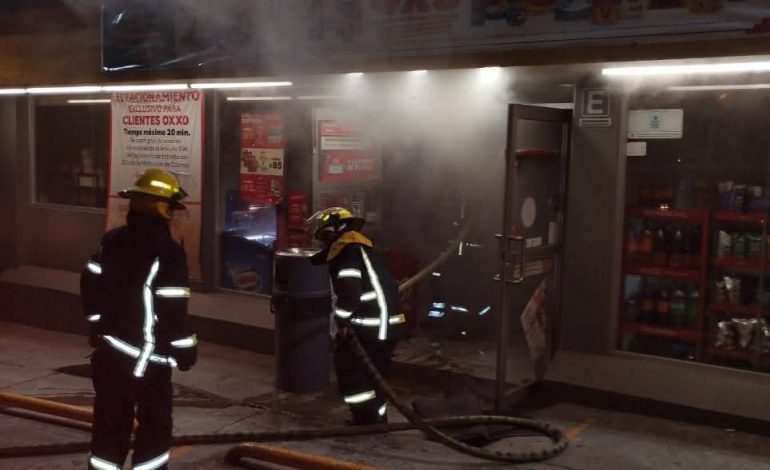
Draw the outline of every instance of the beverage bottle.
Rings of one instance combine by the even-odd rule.
[[[683,229],[679,227],[675,229],[670,245],[670,250],[668,262],[669,266],[677,268],[684,268],[688,266],[688,254],[685,248],[685,238]]]
[[[675,327],[681,327],[686,324],[687,308],[687,304],[688,300],[683,289],[677,287],[671,294],[669,311],[670,309],[670,324]]]
[[[639,242],[637,239],[636,231],[633,229],[629,229],[627,236],[626,243],[626,255],[628,263],[638,263],[638,254],[640,247]]]
[[[641,236],[637,253],[637,262],[641,264],[650,264],[654,245],[653,234],[651,230],[646,226],[643,231]]]
[[[670,297],[668,292],[664,287],[659,293],[657,298],[656,307],[656,323],[660,325],[670,325]]]
[[[697,323],[697,317],[699,297],[699,291],[694,287],[690,292],[689,297],[689,301],[687,302],[687,306],[685,322],[685,326],[689,328],[694,328]]]
[[[662,226],[657,228],[653,241],[652,264],[655,266],[666,266],[668,257],[668,238],[666,235],[666,230]]]
[[[656,300],[652,290],[649,286],[645,286],[641,299],[639,307],[640,311],[640,315],[638,320],[642,322],[652,322],[655,316]]]
[[[701,231],[699,226],[689,226],[686,232],[685,250],[688,255],[688,261],[689,267],[697,269],[701,268]]]
[[[626,320],[632,322],[639,321],[641,313],[639,299],[636,297],[632,297],[626,300],[626,305],[625,316]]]

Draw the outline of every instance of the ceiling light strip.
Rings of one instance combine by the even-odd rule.
[[[35,87],[27,88],[26,91],[31,94],[66,94],[89,93],[96,93],[101,91],[103,87],[96,85],[81,85],[77,86],[47,87]]]
[[[175,90],[189,89],[188,84],[184,83],[174,83],[172,84],[157,84],[135,85],[106,85],[102,87],[102,90],[106,92],[115,92],[138,91],[152,91]]]
[[[345,98],[342,96],[332,95],[302,95],[297,97],[298,100],[340,100]]]
[[[612,67],[602,69],[602,75],[606,76],[623,77],[661,76],[668,75],[697,75],[743,73],[760,72],[770,71],[770,61],[758,61],[756,62],[724,63],[692,64],[667,65],[620,67]]]
[[[225,98],[228,101],[285,101],[292,100],[292,96],[233,96]]]
[[[26,93],[38,95],[55,94],[67,94],[113,92],[150,91],[181,90],[190,89],[238,89],[284,87],[293,85],[292,81],[262,81],[258,82],[220,82],[198,83],[136,84],[85,85],[63,86],[39,86],[24,88],[12,88],[0,89],[0,95],[21,95]]]
[[[723,91],[746,90],[770,89],[770,83],[766,83],[762,84],[737,84],[715,85],[704,85],[682,86],[674,86],[668,87],[668,91]]]
[[[292,81],[268,81],[266,82],[223,82],[201,83],[191,83],[190,87],[194,89],[227,89],[250,88],[284,87],[293,85]]]
[[[111,103],[111,99],[69,99],[68,98],[67,103],[72,104],[86,104],[107,103]]]

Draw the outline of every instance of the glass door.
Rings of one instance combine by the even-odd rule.
[[[496,376],[496,409],[501,412],[507,405],[518,384],[533,379],[541,379],[553,347],[559,321],[558,302],[563,229],[564,197],[566,193],[566,173],[571,112],[557,109],[511,104],[509,111],[502,227],[504,232],[497,235],[499,242],[499,272],[496,278],[499,284],[499,304],[500,308]]]

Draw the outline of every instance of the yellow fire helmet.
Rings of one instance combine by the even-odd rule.
[[[328,236],[335,236],[344,231],[360,231],[365,223],[364,219],[353,215],[349,210],[341,207],[331,207],[319,211],[306,220],[304,227],[306,232],[311,236],[322,241],[328,241]]]
[[[137,179],[134,185],[118,193],[120,197],[131,199],[133,195],[142,194],[152,196],[160,199],[169,201],[172,209],[177,210],[184,209],[185,206],[178,201],[188,196],[176,176],[169,172],[158,168],[149,168]]]

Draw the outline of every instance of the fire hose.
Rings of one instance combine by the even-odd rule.
[[[346,337],[355,354],[375,381],[378,388],[409,422],[359,426],[350,426],[316,429],[182,435],[173,437],[173,446],[222,444],[248,442],[289,441],[378,434],[418,429],[430,438],[452,449],[481,459],[513,463],[522,463],[546,460],[563,452],[568,444],[568,440],[561,430],[549,424],[530,419],[506,416],[480,415],[461,416],[435,419],[424,419],[398,398],[371,361],[353,332]],[[527,429],[547,436],[553,443],[541,449],[509,452],[495,451],[466,444],[446,434],[437,428],[456,428],[477,425],[501,425]],[[0,448],[0,458],[12,458],[29,456],[52,455],[85,452],[90,449],[90,442],[84,441],[59,444]],[[462,241],[470,226],[468,220],[446,250],[424,269],[400,285],[400,290],[408,288],[441,264]]]

